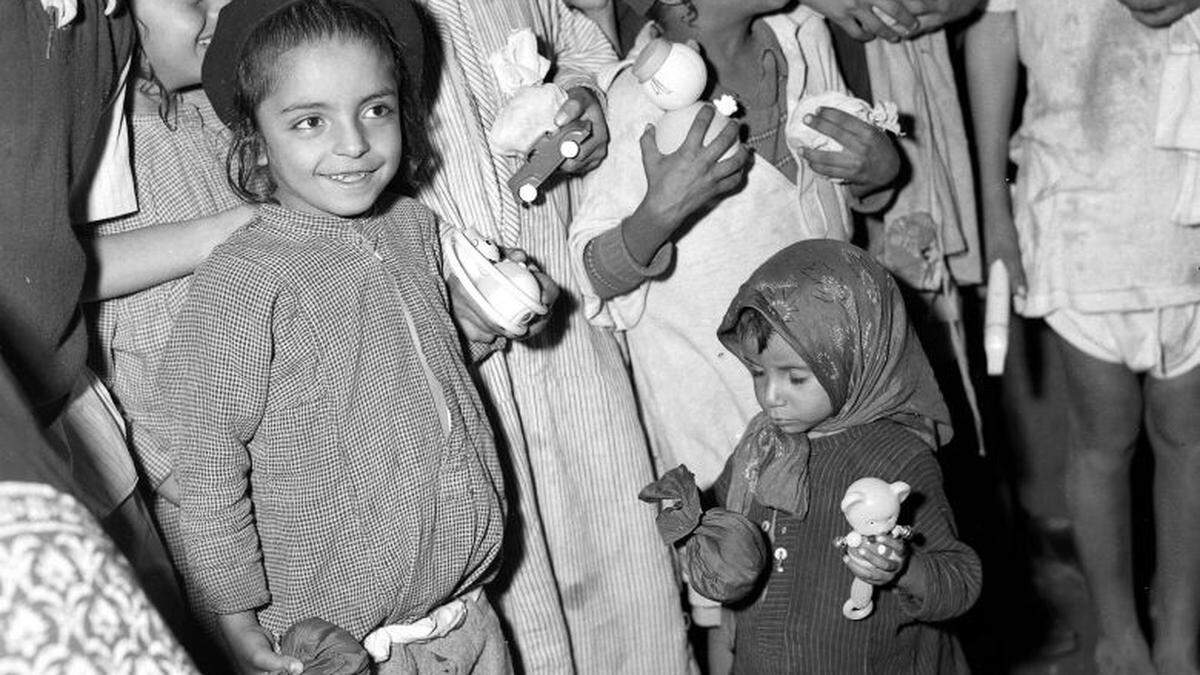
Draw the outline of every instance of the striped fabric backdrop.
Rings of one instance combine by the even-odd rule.
[[[555,60],[554,81],[567,87],[591,82],[594,70],[616,58],[599,28],[558,0],[421,0],[439,28],[444,61],[430,126],[432,143],[441,156],[441,166],[420,197],[442,217],[444,226],[464,225],[526,250],[563,287],[555,322],[544,334],[491,357],[480,369],[481,382],[508,466],[509,501],[514,507],[504,573],[492,592],[515,641],[514,656],[526,673],[678,673],[693,670],[670,552],[659,539],[653,525],[654,509],[635,500],[638,490],[653,478],[651,460],[621,348],[614,334],[593,328],[585,321],[569,264],[566,230],[573,211],[569,184],[550,191],[544,202],[528,208],[517,205],[505,184],[516,162],[490,153],[485,138],[501,101],[486,59],[516,28],[531,27],[542,39],[543,53]]]

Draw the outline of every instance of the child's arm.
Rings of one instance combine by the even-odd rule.
[[[256,210],[253,206],[243,205],[213,215],[180,222],[167,223],[116,234],[96,236],[85,240],[84,245],[90,259],[91,271],[83,291],[83,301],[100,301],[144,290],[158,284],[188,275],[208,256],[215,247],[254,217]]]
[[[537,0],[549,25],[549,35],[545,36],[551,44],[555,66],[554,82],[567,92],[569,97],[556,116],[555,123],[560,126],[581,117],[592,123],[592,133],[582,145],[578,155],[562,164],[561,171],[571,174],[583,174],[597,167],[606,155],[609,138],[609,133],[603,105],[596,88],[595,73],[601,68],[615,61],[616,55],[613,46],[598,25],[581,12],[575,11],[562,0]]]
[[[172,455],[180,492],[182,532],[188,561],[185,572],[189,586],[199,592],[206,609],[220,615],[249,615],[270,601],[254,510],[249,496],[251,464],[247,443],[255,436],[266,409],[275,332],[287,322],[289,302],[277,292],[274,282],[254,265],[229,256],[219,256],[201,267],[193,278],[190,296],[178,315],[159,374],[173,420]],[[234,640],[228,644],[236,661],[244,665],[266,657],[253,640]]]
[[[916,538],[907,561],[907,565],[894,581],[900,596],[902,609],[913,618],[922,621],[937,621],[949,619],[965,613],[975,602],[981,589],[982,571],[978,554],[958,539],[951,509],[942,489],[942,474],[932,453],[921,452],[898,474],[911,485],[913,490],[910,501],[916,499],[911,526]]]
[[[738,143],[739,125],[729,123],[708,145],[704,145],[704,136],[716,111],[711,106],[705,106],[696,116],[682,145],[671,154],[664,155],[658,150],[654,126],[648,125],[641,137],[640,146],[647,188],[644,196],[634,211],[613,230],[592,240],[583,253],[589,278],[600,296],[607,299],[631,290],[640,283],[639,275],[620,271],[620,267],[633,267],[648,270],[659,251],[677,230],[700,211],[739,187],[750,156],[749,151]],[[616,251],[629,257],[634,265],[621,265],[617,255],[601,255],[605,251]],[[723,155],[737,144],[737,148],[730,157],[722,159]]]
[[[1014,289],[1023,290],[1026,284],[1013,217],[1011,199],[1007,178],[1008,148],[1017,88],[1018,68],[1015,16],[1014,12],[986,12],[966,32],[965,56],[968,84],[968,95],[977,149],[979,190],[983,219],[984,249],[988,268],[996,258],[1005,262]]]

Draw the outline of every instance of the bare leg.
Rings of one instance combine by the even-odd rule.
[[[1055,335],[1066,373],[1067,399],[1068,452],[1066,487],[1069,508],[1074,521],[1076,545],[1097,615],[1098,634],[1095,658],[1098,671],[1104,675],[1154,673],[1149,649],[1138,625],[1134,599],[1131,536],[1130,462],[1134,451],[1142,412],[1141,391],[1137,376],[1124,366],[1104,362],[1086,355]]]
[[[1147,379],[1145,389],[1147,432],[1155,455],[1155,479],[1154,496],[1157,548],[1155,581],[1151,614],[1154,626],[1154,662],[1161,675],[1197,675],[1200,671],[1197,659],[1197,641],[1200,630],[1200,367],[1186,373],[1167,380]]]

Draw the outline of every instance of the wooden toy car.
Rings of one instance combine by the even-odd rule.
[[[540,194],[540,188],[561,165],[566,160],[576,157],[579,153],[581,144],[591,135],[591,123],[586,120],[575,120],[557,129],[546,132],[533,146],[527,154],[525,161],[509,180],[508,185],[519,202],[526,205],[535,201]]]

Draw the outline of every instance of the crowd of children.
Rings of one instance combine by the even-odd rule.
[[[956,435],[930,357],[909,316],[929,310],[946,324],[970,396],[958,285],[979,283],[984,259],[1005,263],[1019,314],[1050,326],[1068,390],[1065,487],[1077,553],[1098,621],[1093,662],[1099,673],[1200,673],[1200,427],[1200,86],[1200,2],[1189,0],[580,0],[22,0],[0,9],[5,179],[0,179],[0,417],[14,432],[0,447],[0,596],[0,660],[42,673],[75,670],[263,673],[961,673],[971,668],[952,621],[970,612],[984,588],[982,558],[959,536],[937,452]],[[511,45],[531,35],[555,97],[552,129],[581,124],[588,133],[530,199],[510,186],[523,164],[491,141],[512,97],[499,65],[531,67]],[[546,312],[515,328],[498,319],[447,243],[467,231],[529,275]],[[1140,628],[1132,543],[1130,466],[1143,429],[1154,456],[1155,567],[1147,633]],[[667,46],[700,55],[707,78],[678,148],[663,148],[665,112],[645,69]],[[896,500],[890,511],[862,513],[861,478],[878,479]],[[964,89],[958,90],[943,25],[962,18]],[[962,109],[971,111],[977,180],[973,183]],[[92,516],[133,566],[123,570]]]

